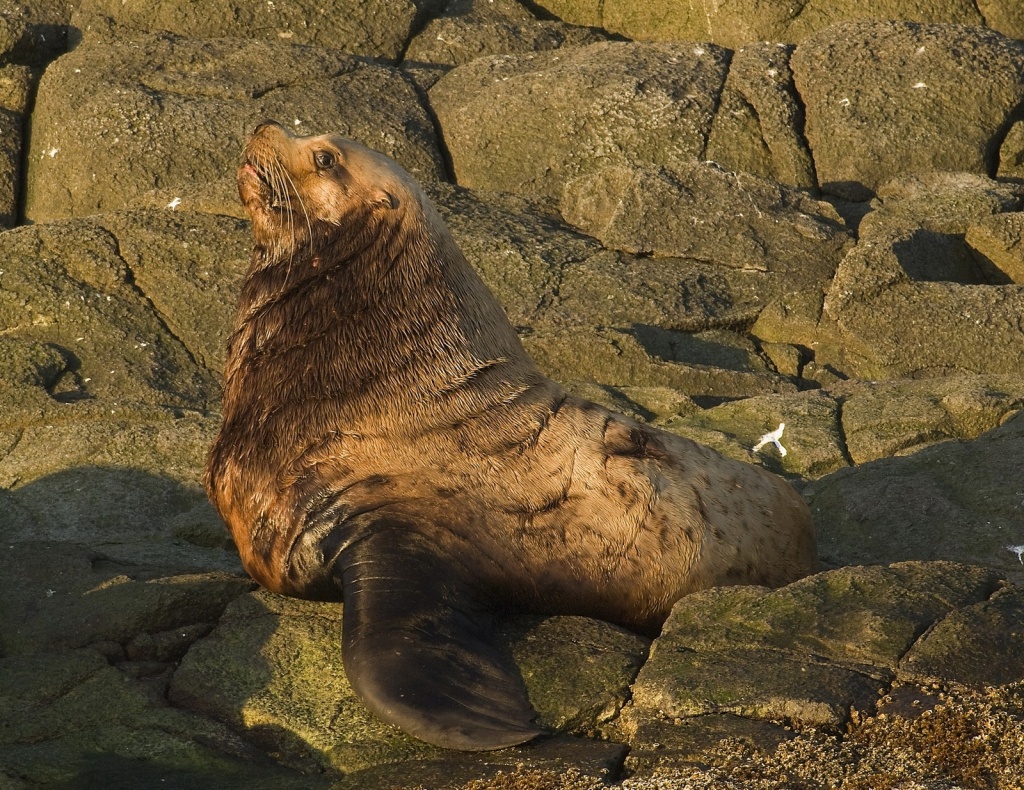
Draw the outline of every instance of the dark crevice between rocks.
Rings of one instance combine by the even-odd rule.
[[[618,729],[618,723],[624,711],[632,706],[634,695],[633,689],[639,675],[649,660],[651,651],[655,641],[660,637],[660,630],[657,635],[649,641],[642,658],[638,663],[635,670],[629,678],[626,693],[622,703],[615,715],[601,725],[606,733]],[[628,744],[623,760],[623,765],[619,768],[624,771],[624,762],[631,748]]]
[[[811,172],[820,195],[824,190],[817,173],[815,158],[813,147],[806,135],[806,120],[807,114],[806,109],[807,105],[798,87],[795,73],[792,67],[792,58],[800,44],[791,47],[786,61],[791,75],[792,95],[798,109],[798,115],[794,120],[793,131],[802,143],[809,155]]]
[[[776,364],[764,349],[760,338],[750,333],[749,329],[742,333],[743,337],[753,345],[755,354],[765,367],[769,371],[784,378],[793,382],[799,388],[800,383],[799,378],[799,369],[797,377],[792,377],[784,373],[780,372]],[[802,368],[803,363],[801,358],[800,368]]]
[[[541,21],[552,21],[569,23],[533,0],[518,0],[519,4],[532,14],[535,18]],[[603,20],[603,12],[604,0],[599,0],[598,11],[598,18]]]
[[[818,188],[809,191],[816,197],[820,196],[820,188],[813,151],[809,141],[805,135],[806,121],[806,104],[797,88],[795,74],[792,67],[792,58],[797,46],[789,46],[786,58],[786,64],[790,77],[789,83],[792,89],[791,94],[797,109],[793,122],[792,130],[802,144],[808,155],[811,172],[810,174]],[[803,5],[798,13],[798,15],[803,12]]]
[[[617,785],[628,777],[628,773],[626,763],[632,749],[629,744],[621,744],[623,747],[620,753],[608,759],[608,767],[607,774],[602,780],[607,784],[613,784]]]
[[[836,411],[837,439],[839,448],[845,463],[850,467],[856,466],[848,447],[843,417],[845,401],[845,397],[835,397]]]
[[[412,0],[418,9],[410,27],[409,33],[402,47],[393,63],[389,63],[397,68],[405,61],[407,51],[412,42],[425,28],[429,22],[447,15],[447,11],[450,4],[449,0],[441,0],[437,2],[432,2],[421,0]]]
[[[15,195],[15,216],[11,218],[14,226],[30,224],[25,217],[29,163],[30,138],[32,129],[32,122],[40,79],[42,75],[42,68],[33,68],[29,91],[24,112],[20,121],[21,147],[14,187]]]
[[[452,157],[443,134],[439,120],[430,102],[428,93],[403,68],[397,67],[399,72],[406,83],[412,87],[421,105],[429,118],[435,134],[437,147],[444,167],[445,177],[448,182],[457,185],[457,181]]]
[[[697,156],[698,161],[707,161],[708,150],[715,125],[723,105],[723,98],[731,71],[733,62],[734,50],[722,49],[725,54],[725,72],[719,89],[714,98],[714,105],[711,111],[711,120],[706,133],[703,137],[701,144],[701,149]],[[761,127],[759,118],[757,127]]]
[[[41,383],[48,396],[58,403],[68,404],[84,400],[92,400],[95,396],[89,393],[85,381],[81,375],[81,360],[68,348],[55,344],[47,344],[59,354],[63,362],[60,367],[45,372],[41,371]]]
[[[18,447],[21,443],[25,435],[26,428],[18,428],[14,439],[6,450],[0,451],[0,460],[15,453]],[[20,477],[16,477],[8,485],[4,486],[4,490],[14,488],[20,480]]]
[[[1000,156],[1003,146],[1010,131],[1017,122],[1024,120],[1024,103],[1017,105],[1006,117],[1004,121],[993,135],[986,146],[984,153],[984,158],[987,175],[994,180],[1001,180],[1008,181],[1017,179],[998,179],[998,173],[1001,162]]]

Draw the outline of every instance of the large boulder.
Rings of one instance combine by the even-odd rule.
[[[819,250],[824,260],[808,259],[792,270],[760,256],[746,267],[738,256],[724,258],[739,265],[720,265],[721,249],[705,242],[700,251],[710,260],[635,255],[603,249],[598,240],[574,230],[539,200],[507,193],[473,191],[439,182],[426,188],[465,255],[501,302],[513,324],[529,335],[532,326],[571,328],[604,326],[629,328],[638,325],[695,332],[728,328],[753,322],[762,308],[794,287],[825,280],[833,273],[834,252],[846,235],[833,225],[832,215],[805,217],[810,228],[824,228]],[[807,205],[821,206],[807,199]]]
[[[479,57],[548,50],[592,44],[607,38],[598,31],[551,20],[538,20],[521,4],[515,0],[451,0],[443,14],[429,21],[411,41],[404,54],[406,65],[425,63],[449,66],[461,65]]]
[[[965,243],[966,232],[1020,206],[1020,188],[975,175],[959,173],[932,173],[890,181],[881,188],[873,210],[860,221],[860,240],[842,261],[824,296],[808,291],[786,295],[763,309],[751,331],[763,341],[795,344],[810,350],[816,372],[805,377],[825,384],[829,374],[840,378],[893,379],[909,377],[984,374],[1017,374],[1022,363],[1021,329],[1017,320],[1024,296],[1019,286]]]
[[[812,188],[817,184],[812,157],[803,133],[804,113],[802,101],[796,89],[789,61],[794,47],[760,41],[734,51],[719,108],[716,113],[706,153],[707,158],[730,170],[747,172],[797,187]]]
[[[564,189],[560,208],[568,221],[600,240],[607,247],[634,253],[694,259],[737,269],[782,274],[787,289],[796,290],[829,281],[852,240],[833,208],[804,194],[751,175],[728,173],[708,163],[694,162],[671,169],[649,165],[606,167],[568,182]]]
[[[629,38],[641,40],[708,40],[729,48],[738,48],[745,44],[762,41],[799,42],[818,31],[844,21],[866,19],[896,19],[909,21],[982,25],[985,21],[972,0],[920,0],[911,4],[900,0],[743,0],[731,3],[683,3],[666,0],[638,3],[627,0],[605,0],[601,4],[591,0],[540,0],[539,4],[567,21],[596,25]],[[1002,15],[994,13],[991,25],[1010,14],[1013,0],[990,0],[991,5],[1008,9]],[[1018,29],[1008,17],[1005,22],[1009,30]]]
[[[881,567],[851,567],[825,572],[774,591],[753,587],[720,588],[689,596],[677,604],[634,686],[634,706],[624,711],[622,724],[632,748],[626,765],[636,786],[722,788],[818,786],[1013,787],[1016,781],[1023,729],[1016,695],[1024,673],[1018,649],[1024,608],[1019,587],[1000,584],[992,573],[962,564],[913,562]]]
[[[1015,414],[1024,404],[1024,378],[1018,374],[999,376],[970,376],[870,382],[862,381],[841,382],[830,387],[828,392],[842,403],[842,433],[850,460],[855,464],[906,454],[931,444],[951,439],[973,439],[997,427]]]
[[[422,22],[426,13],[439,11],[444,0],[365,0],[355,3],[338,0],[301,0],[289,2],[248,2],[244,0],[215,0],[201,4],[178,0],[82,0],[78,9],[83,13],[108,15],[124,26],[151,31],[162,30],[193,38],[214,38],[223,37],[285,41],[296,44],[311,44],[348,53],[395,61],[399,59],[413,32]]]
[[[760,395],[729,401],[717,406],[675,416],[666,421],[665,427],[674,432],[715,448],[724,454],[749,463],[760,463],[777,473],[815,479],[847,465],[838,401],[819,389],[808,392]],[[762,439],[769,434],[777,434],[776,443]]]
[[[728,54],[718,47],[687,44],[640,44],[624,42],[603,42],[579,48],[478,60],[451,71],[430,90],[430,102],[439,122],[458,183],[471,188],[514,191],[559,199],[563,185],[573,178],[611,164],[643,162],[665,165],[683,164],[703,155],[717,99],[725,82]]]
[[[538,0],[537,5],[567,22],[602,27],[611,32],[639,40],[707,40],[734,49],[753,42],[799,42],[818,31],[844,21],[880,19],[975,25],[985,25],[1009,37],[1024,38],[1024,10],[1016,0],[918,0],[912,3],[901,0],[750,0],[727,3],[685,3],[662,0],[638,4],[630,0]]]
[[[68,404],[98,398],[107,399],[111,408],[119,404],[140,403],[198,409],[209,408],[220,395],[215,370],[199,362],[187,342],[175,334],[177,320],[165,318],[146,293],[147,277],[135,278],[131,251],[122,254],[120,235],[91,220],[70,221],[21,227],[0,236],[4,262],[0,299],[0,324],[5,340],[51,344],[63,359],[59,369],[44,374],[41,384],[54,400]],[[244,270],[246,256],[241,247],[232,245],[231,236],[239,232],[239,221],[198,215],[176,215],[173,221],[181,231],[191,228],[193,243],[219,251],[217,263],[206,275],[212,279],[222,275],[224,267]],[[224,343],[231,309],[209,318],[214,343]],[[174,259],[183,252],[166,241],[146,250],[149,255],[163,248]],[[134,243],[125,238],[125,245],[130,251]],[[143,243],[155,241],[156,231]]]
[[[6,787],[101,787],[122,790],[141,787],[216,788],[223,790],[305,790],[328,787],[325,781],[292,773],[221,724],[167,704],[154,662],[121,662],[115,666],[96,650],[82,649],[28,656],[0,657],[0,779]]]
[[[683,718],[717,713],[733,713],[756,719],[791,720],[803,726],[843,727],[853,708],[871,712],[880,691],[895,675],[901,659],[922,633],[952,610],[982,601],[997,587],[994,575],[978,568],[948,564],[909,563],[885,568],[846,568],[819,574],[775,591],[757,587],[719,588],[688,596],[676,605],[635,684],[632,717]]]
[[[947,559],[989,566],[1017,583],[1024,582],[1024,569],[1018,551],[1024,543],[1019,517],[1021,498],[1016,466],[1024,443],[1024,418],[1017,416],[974,440],[946,440],[903,457],[884,458],[839,471],[811,483],[805,489],[817,527],[819,551],[825,561],[835,564],[890,562],[913,559]]]
[[[419,179],[440,178],[444,172],[432,124],[413,87],[397,70],[328,49],[275,42],[229,39],[202,40],[126,31],[96,19],[79,46],[48,68],[40,83],[34,111],[28,161],[25,215],[34,220],[98,213],[125,207],[154,188],[186,190],[234,172],[247,132],[263,118],[277,118],[302,134],[337,132],[356,139],[395,158]]]
[[[238,567],[237,555],[227,550],[223,527],[199,486],[202,466],[219,421],[208,413],[219,401],[219,374],[233,310],[233,291],[248,262],[249,231],[234,218],[161,211],[25,226],[0,235],[3,263],[0,286],[0,388],[6,408],[0,418],[0,499],[0,532],[7,541],[69,541],[103,548],[102,555],[172,572]]]
[[[746,339],[724,338],[716,332],[711,337],[691,336],[682,332],[641,325],[625,327],[563,327],[538,324],[523,335],[524,346],[543,372],[561,382],[585,381],[612,387],[634,386],[670,388],[694,397],[702,397],[717,403],[723,399],[747,397],[769,393],[790,393],[796,390],[795,385],[769,368]]]
[[[1006,212],[983,218],[969,227],[965,236],[965,241],[975,261],[988,281],[992,283],[1005,283],[1024,284],[1024,212]]]
[[[999,147],[1008,124],[1015,119],[1024,96],[1024,42],[1012,40],[984,28],[880,21],[847,23],[826,29],[798,46],[791,61],[797,87],[806,107],[806,135],[812,149],[819,183],[824,190],[861,201],[896,174],[948,169],[988,175],[996,170]]]

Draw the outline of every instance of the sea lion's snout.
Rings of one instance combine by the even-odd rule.
[[[253,129],[250,135],[254,137],[259,135],[268,129],[273,128],[283,133],[288,136],[293,136],[284,126],[275,120],[270,118],[261,120]]]

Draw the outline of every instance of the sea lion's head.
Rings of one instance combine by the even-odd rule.
[[[286,260],[304,252],[312,256],[340,238],[357,248],[361,234],[380,226],[372,220],[400,211],[409,200],[418,203],[409,187],[411,179],[390,159],[355,142],[337,135],[297,136],[275,121],[268,120],[258,124],[243,150],[243,162],[238,171],[239,194],[252,222],[255,241],[266,264]]]

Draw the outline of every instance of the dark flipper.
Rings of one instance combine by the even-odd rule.
[[[460,567],[442,555],[416,529],[379,522],[367,528],[362,538],[346,546],[334,562],[335,577],[344,586],[343,659],[350,684],[367,707],[382,719],[433,745],[464,750],[489,750],[520,744],[540,734],[520,675],[512,660],[499,652],[491,640],[492,616],[472,599],[470,586],[460,576]]]

